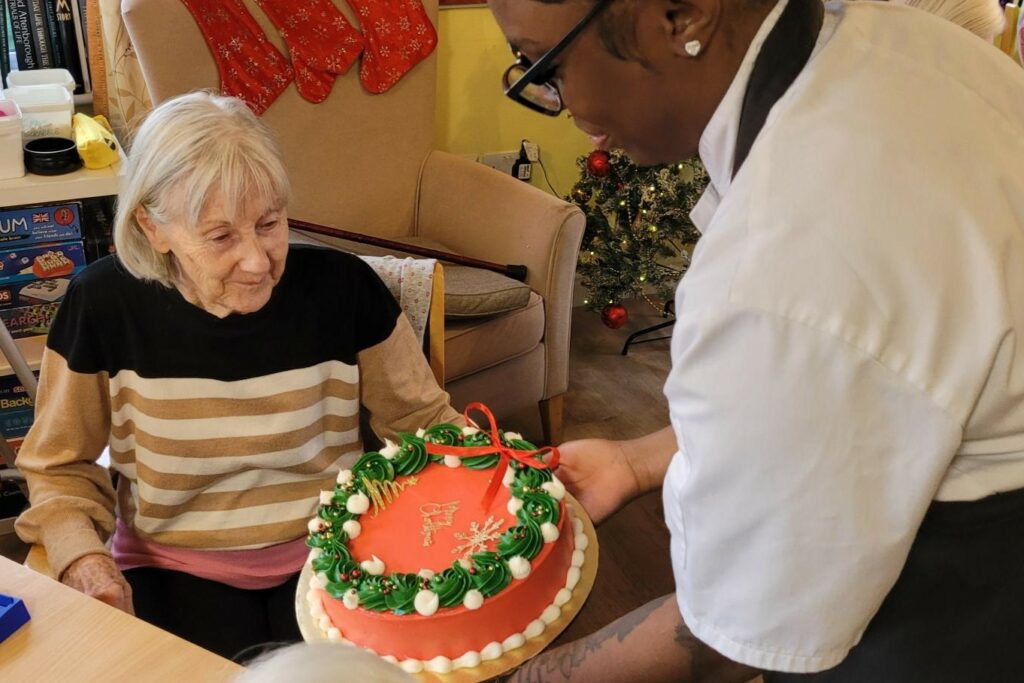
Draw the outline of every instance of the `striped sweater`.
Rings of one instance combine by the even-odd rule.
[[[32,505],[17,521],[18,534],[27,542],[44,544],[55,573],[87,553],[106,553],[104,542],[114,528],[114,512],[141,539],[171,547],[211,550],[260,549],[304,536],[321,489],[329,489],[340,467],[350,465],[362,452],[359,424],[360,405],[368,411],[371,428],[382,437],[459,417],[433,378],[412,330],[382,282],[359,258],[329,250],[293,245],[282,277],[265,307],[256,313],[218,318],[187,302],[178,291],[135,279],[111,256],[94,264],[73,281],[54,322],[43,358],[34,424],[16,461],[28,480]],[[109,443],[112,468],[120,474],[116,493],[106,470],[94,462]]]

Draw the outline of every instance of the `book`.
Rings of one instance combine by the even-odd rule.
[[[6,0],[0,0],[0,87],[7,88],[7,76],[11,71],[10,56],[7,47],[8,46],[7,17]]]
[[[43,0],[29,0],[29,20],[38,61],[38,68],[48,69],[54,66],[43,4]]]
[[[62,56],[64,64],[63,68],[67,69],[75,80],[75,94],[81,94],[85,92],[86,84],[79,55],[74,16],[70,3],[76,0],[46,0],[54,9],[54,15],[56,19],[56,30],[58,38],[59,52]]]
[[[56,3],[52,0],[42,0],[42,6],[44,13],[46,29],[54,68],[66,68],[64,61],[64,57],[63,52],[60,48],[59,38],[57,30]]]
[[[77,50],[79,57],[79,61],[83,79],[83,93],[92,93],[87,47],[85,16],[85,2],[81,3],[75,0],[68,0],[68,4],[70,4],[73,17]]]
[[[6,0],[11,21],[12,35],[15,47],[17,64],[20,70],[39,69],[37,56],[29,20],[29,13],[28,0]]]

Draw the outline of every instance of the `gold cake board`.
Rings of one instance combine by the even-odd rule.
[[[522,646],[495,660],[483,662],[478,667],[457,669],[447,674],[424,672],[412,676],[423,683],[479,683],[507,672],[540,653],[548,646],[565,630],[582,608],[594,585],[598,567],[598,540],[594,526],[578,501],[567,493],[564,500],[572,510],[573,515],[583,523],[583,531],[589,540],[579,582],[573,592],[571,600],[562,607],[560,617],[546,628],[542,634],[529,640]],[[328,642],[326,637],[310,614],[306,596],[313,571],[308,563],[303,567],[299,580],[295,603],[298,625],[306,642]]]

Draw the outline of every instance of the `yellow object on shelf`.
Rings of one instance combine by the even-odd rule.
[[[91,117],[77,112],[73,118],[72,126],[74,139],[79,153],[86,167],[90,169],[102,169],[110,166],[119,160],[119,144],[106,118],[101,115]]]

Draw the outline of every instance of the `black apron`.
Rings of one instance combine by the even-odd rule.
[[[765,673],[765,683],[996,683],[1024,680],[1024,489],[969,502],[932,503],[918,532],[901,575],[870,623],[862,639],[843,662],[831,670],[816,674]],[[820,0],[790,0],[756,59],[742,107],[732,175],[739,171],[775,103],[781,98],[807,64],[823,24],[823,6]]]

